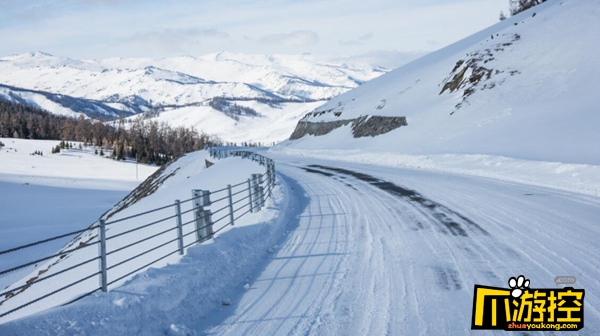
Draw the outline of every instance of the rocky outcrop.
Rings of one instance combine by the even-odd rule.
[[[387,133],[402,126],[407,126],[406,117],[396,117],[374,116],[363,116],[353,120],[352,127],[353,135],[355,138],[366,137],[375,137],[375,136]]]
[[[497,38],[502,39],[510,39],[509,41],[497,44],[489,48],[482,50],[469,53],[465,59],[458,60],[447,78],[443,79],[440,95],[446,92],[453,93],[462,90],[462,101],[455,105],[456,110],[449,114],[452,115],[466,103],[468,104],[468,98],[478,90],[483,90],[492,89],[497,86],[503,84],[506,79],[505,75],[499,79],[493,78],[506,72],[511,76],[521,73],[517,70],[510,70],[510,68],[502,70],[491,68],[495,63],[495,59],[508,47],[512,45],[521,39],[520,34],[505,34],[501,36],[496,34]],[[490,37],[494,40],[494,34]]]
[[[296,140],[301,138],[306,135],[322,136],[327,134],[338,128],[351,124],[352,132],[354,138],[367,137],[373,137],[387,133],[402,126],[407,126],[406,117],[367,116],[363,116],[354,119],[324,122],[317,122],[299,121],[294,131],[290,137],[290,140]]]

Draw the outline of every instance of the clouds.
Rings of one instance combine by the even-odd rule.
[[[310,53],[323,56],[337,56],[359,55],[362,59],[383,60],[385,66],[401,63],[402,59],[397,53],[420,53],[435,50],[497,22],[498,13],[506,7],[506,0],[376,0],[367,2],[360,0],[280,0],[205,0],[199,1],[187,0],[169,1],[147,0],[0,0],[0,38],[4,41],[0,46],[0,56],[37,50],[78,58],[129,57],[166,57],[184,54],[195,56],[223,51],[266,54],[283,53]],[[373,51],[379,51],[379,57],[373,57]]]
[[[261,37],[258,41],[261,43],[271,45],[289,47],[303,47],[313,45],[319,42],[319,36],[316,32],[308,30],[300,30],[289,33],[272,34]]]
[[[167,29],[160,31],[155,31],[143,33],[137,33],[130,37],[116,43],[117,46],[132,48],[142,53],[155,52],[167,54],[175,54],[189,52],[201,47],[215,43],[226,42],[231,42],[231,37],[227,32],[211,29],[192,29],[178,30]]]
[[[426,54],[425,52],[405,52],[394,50],[377,50],[342,58],[335,58],[331,61],[339,61],[348,63],[369,64],[375,66],[381,66],[389,69],[393,69],[408,63]]]
[[[355,39],[345,40],[340,40],[340,44],[345,46],[358,45],[363,45],[374,37],[374,33],[368,33],[363,35],[362,35]]]

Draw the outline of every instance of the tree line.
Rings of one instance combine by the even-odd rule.
[[[11,138],[54,140],[79,141],[89,145],[100,147],[102,151],[110,152],[110,156],[118,160],[123,160],[127,158],[137,158],[138,162],[161,165],[186,153],[202,149],[207,146],[218,145],[222,143],[218,138],[183,127],[172,127],[167,124],[137,118],[125,126],[124,119],[120,120],[112,126],[100,121],[87,119],[81,115],[77,119],[69,117],[55,115],[40,109],[11,102],[0,101],[0,137]]]

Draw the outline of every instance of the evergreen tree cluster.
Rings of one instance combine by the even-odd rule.
[[[214,109],[222,112],[229,117],[239,122],[239,116],[259,116],[259,113],[253,109],[249,107],[245,107],[231,102],[223,97],[215,97],[209,101],[209,105]]]
[[[61,149],[72,149],[74,145],[71,143],[65,142],[64,140],[60,142],[56,147],[52,148],[52,154],[59,153],[60,153]]]
[[[222,144],[217,138],[182,127],[173,128],[166,124],[137,118],[125,127],[125,122],[121,120],[113,126],[95,120],[85,119],[82,115],[77,119],[54,115],[42,110],[15,103],[0,101],[0,137],[13,138],[63,140],[58,146],[52,149],[52,153],[59,153],[61,149],[71,149],[74,145],[65,141],[77,141],[94,146],[101,147],[101,155],[105,154],[103,150],[111,151],[114,159],[123,160],[127,158],[136,159],[142,163],[152,163],[161,165],[188,152],[202,149],[206,146],[218,145]]]
[[[39,109],[11,102],[0,101],[0,137],[9,138],[36,139],[61,139],[60,129],[62,124],[66,119],[65,117],[56,116]]]
[[[4,143],[0,141],[0,149],[6,145]]]
[[[38,150],[37,150],[32,153],[29,154],[31,155],[36,155],[43,156],[43,152]]]

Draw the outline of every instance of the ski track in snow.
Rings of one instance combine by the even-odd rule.
[[[504,287],[510,277],[522,274],[532,280],[531,288],[554,288],[553,278],[558,275],[573,275],[577,277],[576,288],[586,288],[585,328],[579,334],[597,334],[600,318],[598,292],[600,288],[600,269],[597,219],[600,214],[600,200],[594,197],[543,188],[479,178],[375,166],[276,156],[278,172],[298,185],[294,189],[296,206],[302,209],[299,217],[289,219],[296,227],[251,281],[249,290],[240,290],[230,306],[225,306],[203,318],[195,327],[198,332],[211,335],[457,335],[470,333],[473,286],[477,284]]]

